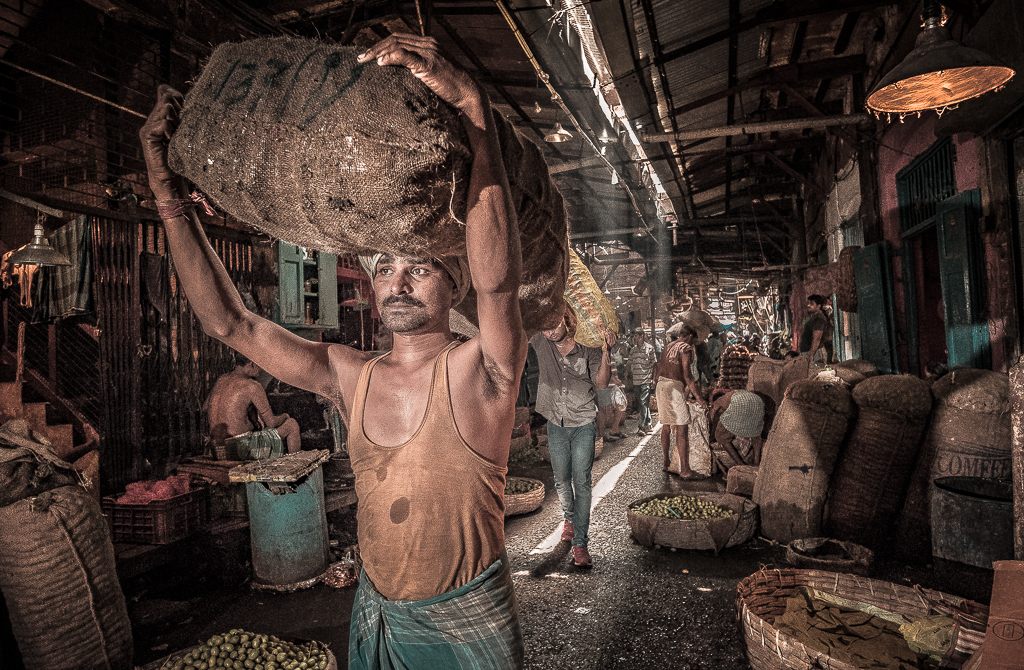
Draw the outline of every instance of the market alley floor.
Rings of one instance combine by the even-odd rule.
[[[573,567],[566,543],[557,543],[562,518],[548,463],[510,466],[510,474],[543,479],[548,490],[542,507],[533,513],[506,519],[506,544],[512,567],[526,645],[526,667],[536,669],[676,668],[687,670],[744,670],[750,667],[745,658],[744,642],[736,623],[736,586],[739,581],[763,567],[785,567],[784,548],[760,538],[718,553],[647,548],[632,541],[625,508],[637,499],[668,491],[722,491],[725,483],[719,478],[686,482],[662,471],[659,432],[649,437],[634,436],[606,445],[593,470],[595,504],[590,527],[590,548],[595,566],[587,571]],[[128,602],[135,632],[136,662],[142,666],[232,628],[326,642],[342,667],[346,667],[350,610],[355,587],[336,589],[324,584],[289,594],[253,590],[246,584],[233,587],[193,589],[180,586],[172,593],[154,590]],[[988,603],[991,571],[965,574],[928,566],[881,565],[873,576],[905,585],[919,584]],[[635,432],[635,421],[625,424],[626,433]]]

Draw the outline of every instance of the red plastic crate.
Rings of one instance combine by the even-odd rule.
[[[210,504],[208,487],[195,487],[189,492],[168,499],[153,501],[147,504],[120,504],[116,502],[118,496],[104,497],[102,503],[103,512],[107,515],[114,542],[146,544],[168,544],[187,537],[208,522]]]

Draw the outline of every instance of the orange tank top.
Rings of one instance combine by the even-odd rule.
[[[504,492],[506,468],[491,463],[472,450],[457,431],[450,400],[447,368],[448,354],[459,342],[453,342],[435,358],[429,398],[421,425],[411,439],[402,445],[386,447],[370,442],[362,428],[365,402],[372,371],[382,357],[367,362],[361,371],[353,404],[349,448],[358,499],[357,517],[359,547],[364,569],[377,590],[389,600],[424,600],[463,586],[490,566],[500,555],[504,546]]]

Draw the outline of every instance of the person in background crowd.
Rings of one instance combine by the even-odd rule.
[[[180,122],[183,96],[167,85],[159,88],[157,104],[140,132],[149,178],[179,281],[205,332],[246,356],[284,382],[332,400],[346,420],[358,505],[358,541],[363,568],[352,608],[348,666],[350,670],[469,667],[502,670],[524,667],[523,635],[504,542],[504,487],[520,377],[528,349],[518,301],[522,262],[518,229],[489,101],[480,84],[441,53],[434,38],[396,32],[356,57],[364,67],[403,67],[459,112],[470,150],[467,180],[466,256],[437,258],[394,254],[359,257],[371,280],[380,314],[394,341],[389,354],[379,356],[342,345],[308,340],[248,310],[200,225],[183,180],[168,167],[167,143]],[[461,345],[450,331],[449,312],[468,292],[472,275],[480,334]]]
[[[630,371],[638,408],[638,435],[648,435],[653,433],[652,417],[650,410],[650,399],[652,387],[653,370],[657,362],[657,354],[653,345],[647,341],[643,331],[638,329],[633,332],[632,339],[633,347],[630,352],[629,359]]]
[[[556,328],[539,333],[529,341],[536,352],[540,371],[536,411],[547,419],[548,444],[555,486],[565,518],[561,541],[571,541],[574,565],[590,568],[593,563],[588,548],[593,465],[595,450],[597,403],[595,390],[607,389],[611,375],[611,348],[618,338],[613,331],[603,331],[604,342],[601,350],[580,345],[574,341],[575,329],[571,310],[567,305],[565,318]]]
[[[621,388],[622,384],[617,373],[616,367],[613,362],[608,388],[602,389],[597,389],[598,412],[597,417],[597,428],[599,437],[606,442],[614,442],[627,436],[621,430],[621,423],[625,416],[625,397]]]
[[[930,360],[926,365],[924,379],[929,386],[933,385],[936,381],[948,373],[948,367],[945,361]]]
[[[235,451],[244,459],[256,459],[275,458],[283,455],[285,444],[289,454],[301,450],[300,428],[296,421],[287,414],[273,415],[265,389],[256,379],[262,371],[258,365],[241,354],[234,353],[234,370],[221,375],[216,381],[207,400],[211,442],[215,445],[222,445]]]
[[[743,390],[715,391],[711,400],[709,423],[710,433],[715,441],[725,450],[736,465],[760,465],[765,409],[763,400],[754,393]]]
[[[832,342],[833,338],[831,321],[824,311],[826,301],[823,295],[813,294],[808,297],[807,305],[808,315],[803,322],[800,343],[800,352],[809,354],[812,364],[830,364],[833,360]]]
[[[691,421],[691,402],[698,404],[702,410],[708,409],[700,388],[693,377],[692,368],[695,356],[694,347],[698,337],[691,326],[678,322],[669,329],[670,342],[663,352],[654,372],[653,379],[656,385],[659,418],[662,424],[661,443],[663,454],[663,471],[669,471],[671,438],[675,434],[677,454],[680,462],[680,477],[684,479],[695,479],[699,478],[689,467],[689,425]]]

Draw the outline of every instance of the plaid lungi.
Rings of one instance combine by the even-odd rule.
[[[388,600],[377,591],[364,571],[361,576],[352,611],[349,650],[349,670],[420,670],[431,668],[459,670],[508,669],[524,667],[524,645],[507,555],[505,551],[489,568],[464,586],[436,597],[418,601]]]

